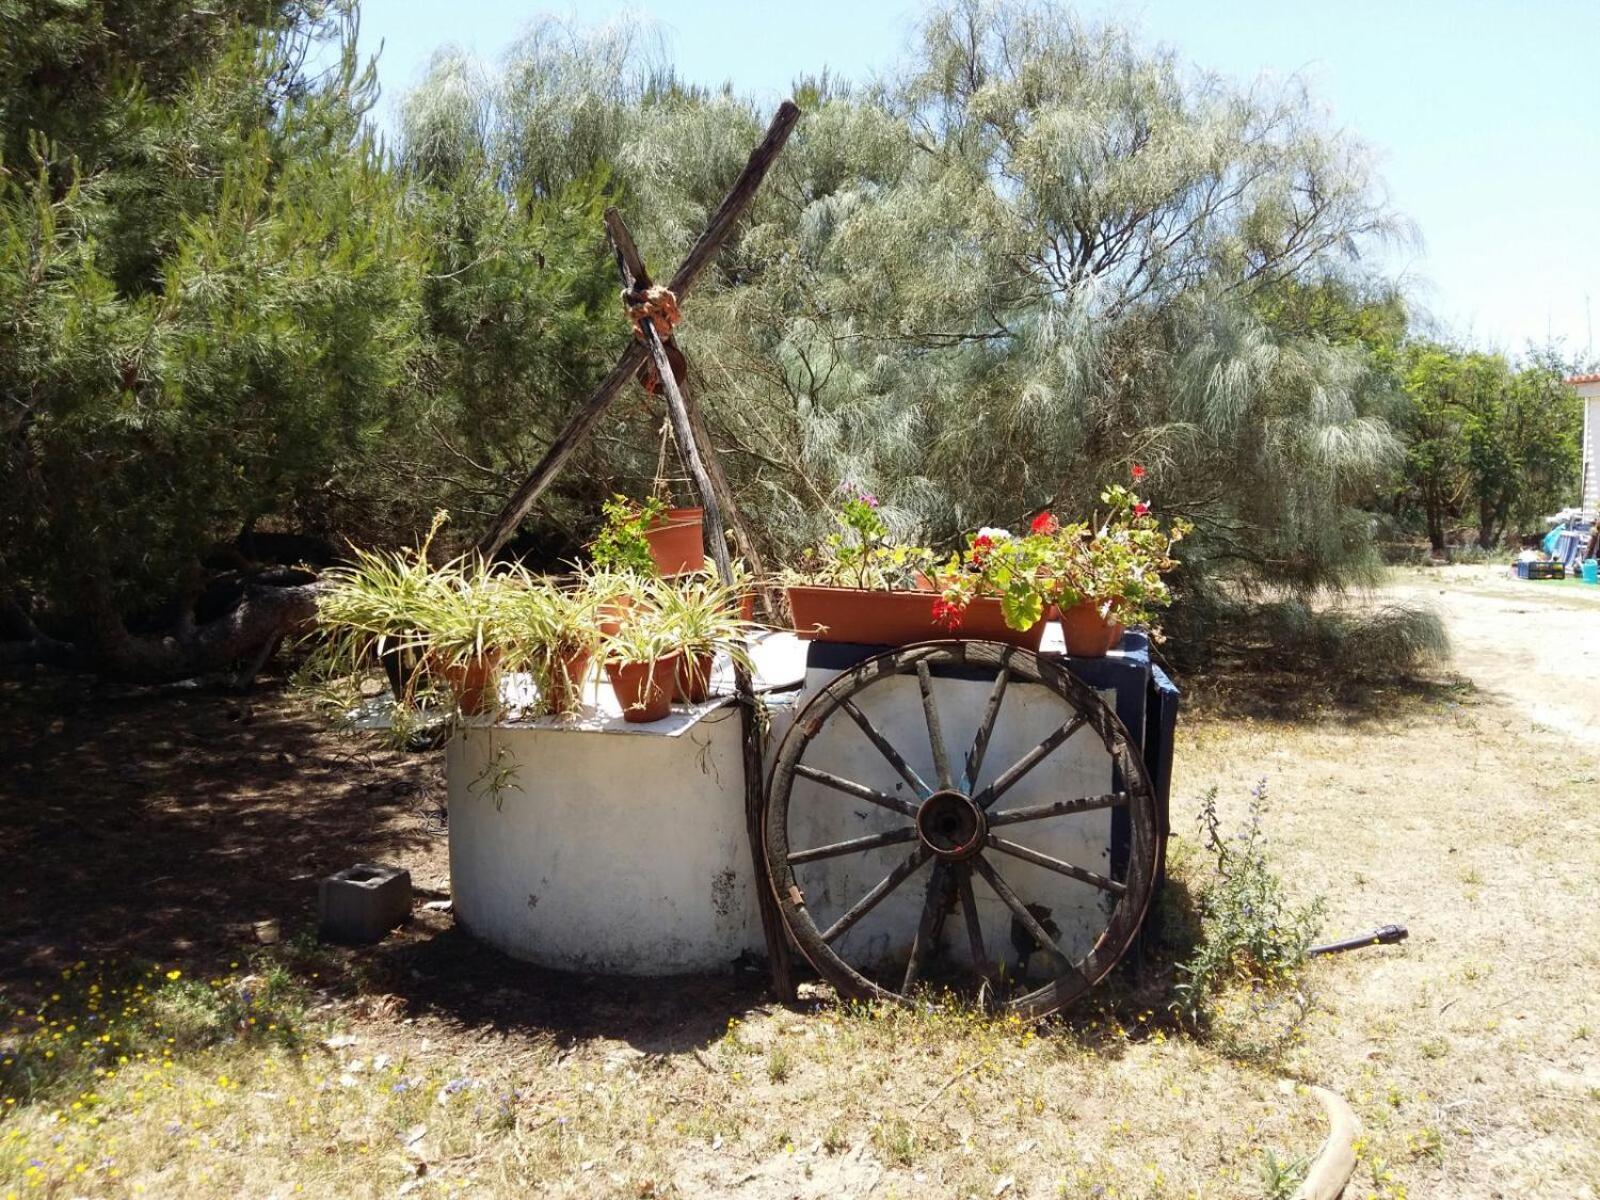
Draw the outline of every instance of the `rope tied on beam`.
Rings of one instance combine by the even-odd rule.
[[[635,339],[644,341],[645,322],[649,323],[666,352],[677,383],[681,386],[686,382],[686,359],[673,341],[673,329],[682,319],[675,292],[661,285],[653,285],[648,287],[627,289],[622,292],[622,300],[627,310]],[[639,370],[640,383],[650,395],[662,395],[661,381],[653,360],[648,358]]]
[[[672,337],[674,328],[682,318],[675,293],[665,286],[653,285],[646,288],[625,290],[621,295],[628,312],[635,338],[644,340],[643,322],[650,321],[659,340],[664,344]]]

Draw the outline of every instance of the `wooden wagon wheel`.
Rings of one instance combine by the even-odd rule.
[[[1140,928],[1153,890],[1158,859],[1156,802],[1142,756],[1122,723],[1100,697],[1056,661],[996,642],[950,641],[918,644],[882,654],[842,673],[805,705],[779,750],[770,780],[764,817],[765,851],[779,906],[795,941],[819,973],[847,997],[904,999],[939,975],[1001,1002],[1007,1011],[1038,1018],[1071,1002],[1102,979],[1123,956]],[[1002,799],[1062,746],[1078,734],[1104,744],[1121,789],[1098,795],[1052,795],[1042,803],[1006,806]],[[1012,887],[1004,872],[1020,861],[1069,882],[1063,886],[1093,889],[1090,911],[1104,914],[1103,926],[1086,951],[1072,956],[1059,945],[1045,909]],[[822,925],[815,917],[796,871],[811,863],[886,851],[895,856],[883,877]],[[1047,830],[1084,812],[1124,812],[1125,849],[1102,874],[1035,848]],[[1014,683],[1043,685],[1028,703],[1049,703],[1049,734],[999,772],[983,770],[1008,691]],[[807,754],[829,723],[854,726],[897,777],[891,788],[874,787],[806,762]],[[905,675],[917,680],[928,752],[900,743],[933,774],[927,781],[862,706],[891,680]],[[989,681],[986,701],[964,760],[952,760],[932,682],[936,674]],[[924,889],[920,915],[874,944],[890,947],[869,965],[842,948],[848,933],[895,891],[915,878]],[[1009,909],[1013,943],[1047,980],[1038,987],[1008,974],[985,945],[975,880]],[[811,832],[834,812],[847,821],[853,799],[878,828],[864,835],[791,844],[791,830]],[[945,920],[958,909],[966,933],[962,949],[939,950]]]

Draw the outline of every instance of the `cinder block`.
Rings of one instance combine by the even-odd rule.
[[[409,918],[412,902],[411,879],[407,870],[366,863],[353,866],[322,879],[319,886],[319,925],[321,934],[326,940],[350,943],[371,943],[379,941],[391,930]]]

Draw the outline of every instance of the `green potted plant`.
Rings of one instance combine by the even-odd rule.
[[[1049,611],[1071,588],[1062,571],[1060,542],[1042,521],[1036,520],[1027,535],[1017,536],[1004,529],[986,528],[968,537],[966,550],[950,559],[934,578],[939,597],[933,603],[933,617],[945,630],[969,638],[1006,642],[1037,651]]]
[[[387,553],[355,549],[351,563],[325,573],[326,588],[319,598],[319,648],[313,656],[313,674],[355,680],[375,659],[389,669],[397,705],[412,706],[427,676],[447,684],[461,712],[476,715],[497,710],[506,581],[486,565],[461,558],[436,567],[427,560],[428,547],[443,521],[440,517],[418,550]],[[403,660],[411,668],[401,672],[393,666]]]
[[[582,707],[582,692],[601,638],[598,620],[599,601],[583,579],[573,582],[528,578],[507,600],[507,627],[513,668],[529,672],[535,678],[545,710],[558,716],[572,716]]]
[[[799,567],[786,574],[785,589],[795,631],[801,639],[888,645],[900,645],[941,636],[932,616],[936,596],[926,582],[935,562],[929,550],[895,541],[874,494],[848,485],[834,518],[839,528],[808,554]]]
[[[702,508],[671,508],[657,496],[639,502],[616,494],[602,505],[603,525],[590,546],[592,561],[601,569],[632,572],[637,574],[671,576],[700,571],[705,564]]]
[[[1163,528],[1146,501],[1120,483],[1101,493],[1101,502],[1107,506],[1106,514],[1089,536],[1079,536],[1070,559],[1070,578],[1078,598],[1075,604],[1061,603],[1061,621],[1069,655],[1100,656],[1119,643],[1125,625],[1145,625],[1154,639],[1161,637],[1155,614],[1172,601],[1164,575],[1176,567],[1171,548],[1192,530],[1192,525],[1180,519]],[[1136,464],[1132,470],[1135,481],[1144,477],[1144,469]]]
[[[739,580],[727,585],[708,575],[702,574],[660,581],[649,591],[646,600],[671,630],[679,653],[675,684],[676,698],[693,704],[708,698],[712,666],[719,651],[747,667],[751,666],[744,642],[757,627],[740,614],[747,585]]]
[[[671,622],[652,606],[639,605],[629,611],[613,631],[603,636],[601,646],[607,675],[625,720],[636,723],[647,723],[662,719],[670,713],[679,658],[678,636]]]

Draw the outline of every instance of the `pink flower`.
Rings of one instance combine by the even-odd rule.
[[[1059,531],[1060,525],[1056,517],[1048,512],[1042,512],[1033,519],[1029,529],[1034,534],[1053,534]]]
[[[1144,478],[1146,474],[1146,470],[1141,464],[1133,463],[1131,470],[1132,479],[1138,480]]]
[[[1142,517],[1146,515],[1150,512],[1150,506],[1147,502],[1140,501],[1134,505],[1133,512],[1136,517]]]

